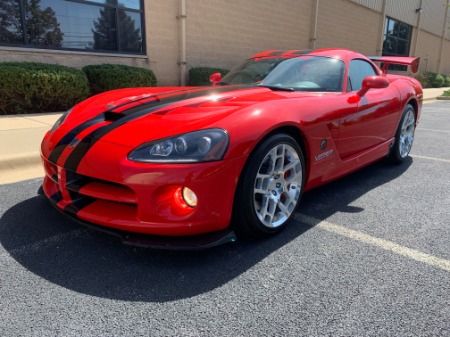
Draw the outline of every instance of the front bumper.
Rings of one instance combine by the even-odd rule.
[[[115,236],[120,239],[122,243],[127,245],[161,250],[170,250],[191,251],[209,249],[221,245],[235,242],[237,239],[234,231],[227,229],[220,231],[201,235],[193,236],[174,237],[172,236],[156,236],[122,231],[117,229],[100,226],[80,220],[75,216],[70,216],[73,220],[82,225],[91,229]],[[68,215],[53,202],[50,203],[59,211],[66,215]]]
[[[42,159],[45,172],[43,192],[58,209],[82,222],[124,232],[166,237],[196,236],[211,233],[225,231],[230,224],[234,195],[240,173],[245,163],[246,156],[222,161],[192,164],[152,164],[131,162],[126,158],[130,148],[99,141],[85,156],[75,172],[68,170],[64,167],[64,153],[56,164],[48,160],[48,148],[45,138],[42,145]],[[177,194],[182,187],[189,187],[198,197],[198,207],[192,208],[180,203]],[[124,242],[134,242],[139,245],[153,246],[157,244],[142,244],[145,240],[125,235]],[[222,233],[224,237],[231,240],[232,236]],[[146,241],[156,242],[155,237]],[[206,241],[216,241],[210,238]]]

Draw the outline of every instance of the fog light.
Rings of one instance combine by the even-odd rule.
[[[191,207],[196,207],[197,205],[197,197],[195,193],[190,189],[186,187],[183,187],[182,194],[184,200],[187,205]]]

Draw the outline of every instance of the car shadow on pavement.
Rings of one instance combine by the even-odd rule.
[[[161,251],[125,246],[116,238],[106,234],[89,230],[62,215],[51,206],[44,196],[38,195],[17,204],[6,210],[0,220],[0,242],[9,255],[29,271],[55,284],[80,293],[117,300],[155,302],[166,302],[196,296],[217,288],[244,273],[268,256],[314,227],[299,220],[304,213],[320,221],[337,212],[359,212],[364,210],[349,206],[353,201],[373,189],[387,183],[401,175],[408,169],[412,162],[410,158],[403,165],[393,166],[381,161],[348,176],[305,194],[294,222],[278,235],[269,239],[254,241],[239,240],[235,243],[197,252],[179,252]]]

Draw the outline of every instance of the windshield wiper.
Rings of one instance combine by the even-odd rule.
[[[293,88],[283,87],[267,85],[256,85],[259,87],[264,87],[270,89],[274,91],[284,91],[293,92],[296,90]]]

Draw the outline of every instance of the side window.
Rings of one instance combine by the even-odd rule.
[[[358,91],[362,86],[362,82],[365,77],[377,75],[377,73],[374,69],[372,65],[366,61],[358,59],[355,59],[350,62],[348,83],[347,87],[349,91]]]

